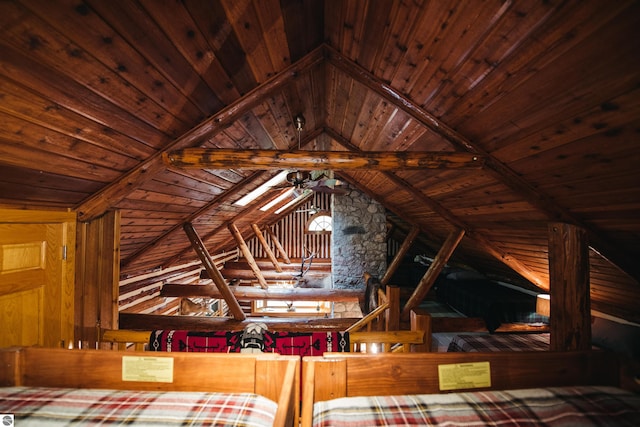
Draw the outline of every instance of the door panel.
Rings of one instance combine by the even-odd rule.
[[[46,222],[46,213],[35,223],[7,223],[0,219],[0,326],[0,347],[19,345],[55,347],[64,346],[73,342],[73,279],[69,275],[69,266],[64,264],[70,260],[63,260],[63,248],[75,239],[75,222],[70,226],[68,222]]]

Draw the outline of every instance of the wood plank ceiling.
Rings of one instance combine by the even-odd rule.
[[[453,229],[465,229],[465,236],[454,256],[486,273],[548,288],[547,223],[560,220],[586,228],[591,244],[592,305],[599,310],[639,322],[640,192],[639,151],[640,101],[640,1],[542,1],[238,0],[186,1],[126,0],[22,0],[0,2],[0,206],[21,208],[72,208],[84,222],[115,208],[122,214],[121,247],[122,272],[130,275],[195,259],[181,225],[190,220],[213,253],[233,247],[226,225],[232,220],[247,234],[251,223],[275,222],[277,216],[257,210],[258,203],[243,208],[232,203],[274,175],[275,170],[225,169],[189,170],[166,166],[161,159],[165,151],[190,147],[279,150],[295,149],[337,151],[457,151],[481,155],[486,161],[482,169],[368,170],[337,171],[339,176],[381,203],[408,224],[417,225],[437,249]],[[299,142],[292,118],[301,112],[307,120]]]

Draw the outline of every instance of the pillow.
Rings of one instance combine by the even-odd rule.
[[[634,359],[640,359],[640,327],[629,324],[625,324],[594,316],[592,326],[592,343],[598,346],[615,352]]]

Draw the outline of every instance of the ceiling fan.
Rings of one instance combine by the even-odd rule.
[[[309,208],[303,209],[299,209],[294,212],[299,213],[307,213],[310,215],[314,215],[321,211],[321,209],[313,205],[312,204]]]
[[[281,186],[273,187],[277,189],[291,187],[300,190],[308,189],[315,192],[318,192],[334,194],[346,194],[347,191],[339,187],[342,183],[341,181],[333,177],[332,171],[324,170],[320,170],[304,171],[296,170],[288,173],[286,176],[287,183]]]
[[[340,180],[335,179],[331,170],[313,170],[309,171],[293,170],[286,175],[287,184],[275,188],[292,187],[297,190],[309,189],[315,192],[320,192],[334,194],[346,194],[346,191],[336,187],[342,184]],[[304,129],[306,121],[302,114],[297,114],[294,118],[295,128],[298,135],[298,147],[300,150],[301,140],[301,133]]]

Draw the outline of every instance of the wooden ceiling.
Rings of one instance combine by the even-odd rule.
[[[640,170],[640,1],[530,1],[244,0],[180,1],[25,0],[0,2],[0,203],[4,208],[73,208],[84,222],[115,208],[121,210],[121,269],[127,275],[195,260],[181,224],[190,221],[213,253],[232,248],[227,224],[233,221],[247,234],[251,223],[272,223],[278,217],[258,210],[255,203],[243,208],[232,203],[274,175],[274,169],[188,169],[166,166],[162,153],[186,148],[280,150],[380,152],[457,152],[481,156],[484,167],[386,170],[362,169],[335,171],[341,178],[377,200],[408,225],[417,225],[436,248],[456,229],[465,229],[465,237],[454,255],[483,272],[548,288],[547,229],[549,222],[561,221],[584,227],[589,235],[593,308],[640,322]],[[301,113],[307,121],[299,135],[292,118]]]

